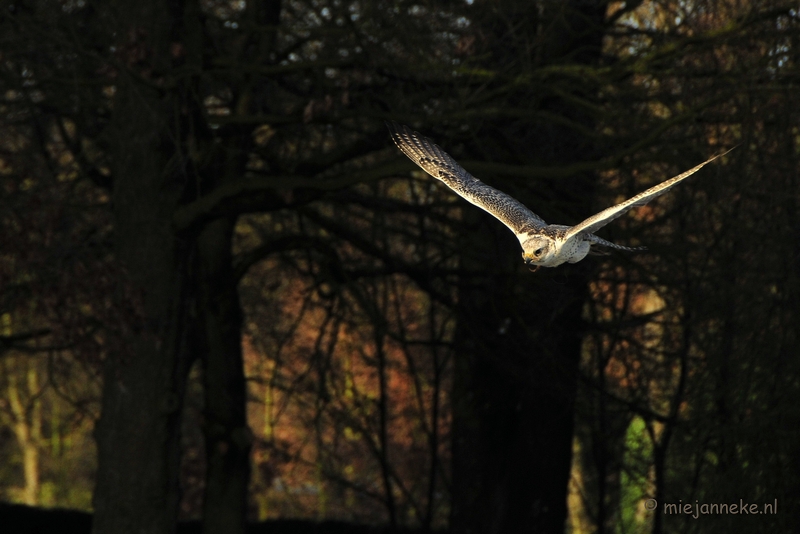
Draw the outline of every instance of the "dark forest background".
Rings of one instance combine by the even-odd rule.
[[[94,533],[174,533],[178,521],[199,520],[205,534],[244,533],[247,521],[287,518],[354,523],[465,533],[800,532],[800,4],[784,0],[539,0],[0,0],[0,500],[92,511]],[[530,273],[521,261],[518,243],[506,228],[417,169],[391,145],[383,121],[402,122],[430,137],[482,180],[520,199],[549,222],[571,224],[738,144],[668,195],[602,229],[601,237],[648,251],[588,257],[580,263]],[[666,514],[666,503],[739,503],[777,505],[776,514]]]

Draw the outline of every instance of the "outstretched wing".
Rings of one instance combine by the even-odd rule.
[[[567,239],[581,233],[593,233],[635,207],[643,206],[653,199],[665,193],[712,161],[728,153],[731,149],[725,152],[717,155],[689,170],[665,181],[619,204],[604,210],[590,217],[578,224],[570,228],[566,234]]]
[[[524,239],[528,232],[540,229],[547,225],[544,221],[521,203],[510,196],[485,184],[470,174],[436,144],[405,126],[386,122],[392,139],[402,152],[430,175],[440,180],[460,196],[494,216],[515,233],[519,239]]]

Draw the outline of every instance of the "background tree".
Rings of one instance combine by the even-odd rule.
[[[660,502],[738,503],[743,495],[760,506],[776,499],[793,507],[796,486],[779,475],[794,463],[793,455],[780,452],[796,448],[797,434],[782,422],[774,425],[787,431],[775,442],[767,443],[755,428],[775,416],[793,418],[794,409],[775,400],[794,398],[796,390],[792,380],[784,381],[782,350],[793,350],[794,315],[771,288],[771,279],[792,280],[793,241],[786,233],[794,223],[782,218],[793,211],[798,191],[785,180],[797,164],[797,146],[769,159],[783,169],[779,183],[750,168],[749,149],[769,153],[782,142],[769,141],[774,107],[789,103],[780,87],[796,76],[796,59],[785,44],[797,39],[797,12],[787,5],[742,6],[725,2],[698,2],[687,5],[667,3],[647,5],[621,20],[628,28],[614,48],[637,59],[642,45],[660,68],[619,82],[613,89],[645,117],[674,126],[665,132],[662,148],[687,155],[702,142],[743,140],[743,146],[732,153],[724,172],[711,172],[661,205],[669,208],[645,212],[647,224],[661,231],[646,240],[657,253],[658,262],[638,261],[636,269],[614,267],[595,282],[597,333],[591,337],[593,357],[586,360],[591,387],[585,390],[592,409],[580,416],[578,426],[592,429],[591,439],[581,440],[582,458],[593,465],[591,518],[607,531],[622,523],[633,529],[650,524],[654,532],[674,529],[703,531],[736,528],[746,521],[778,530],[793,530],[791,515],[771,514],[748,518],[717,515],[701,525],[684,516],[644,515],[631,509],[649,494]],[[632,121],[620,114],[619,132],[635,132]],[[794,136],[784,129],[777,137],[786,141]],[[779,114],[791,121],[792,111],[787,107]],[[755,399],[772,399],[769,409]],[[732,464],[743,476],[729,472]],[[608,330],[612,323],[626,328]]]

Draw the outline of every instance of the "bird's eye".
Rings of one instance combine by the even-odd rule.
[[[539,248],[534,251],[534,255],[536,256],[540,256],[543,251],[543,248]]]

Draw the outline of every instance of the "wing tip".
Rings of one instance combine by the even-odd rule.
[[[397,147],[401,149],[405,154],[406,148],[409,144],[413,144],[413,140],[420,137],[420,135],[407,126],[396,122],[386,120],[384,123],[389,131],[390,137]]]
[[[419,135],[419,134],[407,126],[399,123],[393,120],[385,120],[384,123],[389,131],[391,135]]]

